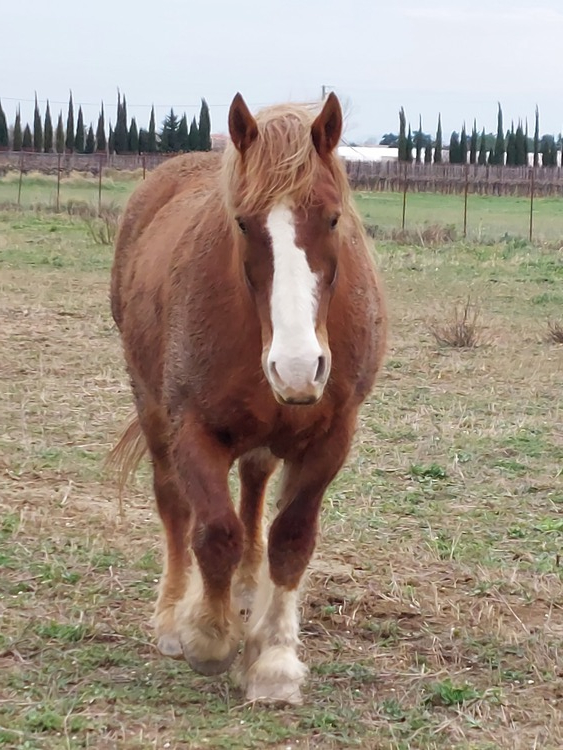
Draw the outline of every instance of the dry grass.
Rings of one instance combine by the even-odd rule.
[[[457,237],[457,232],[455,227],[450,225],[432,224],[427,226],[421,226],[414,229],[391,229],[385,230],[376,225],[370,223],[366,223],[365,228],[369,236],[375,239],[384,239],[389,240],[398,245],[406,245],[418,247],[430,247],[452,243],[456,241]]]
[[[86,220],[87,227],[92,239],[95,244],[108,245],[113,246],[117,233],[119,223],[119,219],[121,212],[119,208],[114,205],[107,205],[102,207],[96,218],[90,218]]]
[[[456,305],[451,319],[442,320],[431,325],[430,330],[439,345],[457,348],[472,349],[484,343],[484,330],[480,320],[480,309],[468,298],[465,303]]]
[[[0,359],[0,611],[0,746],[12,748],[191,748],[338,748],[555,750],[563,746],[563,657],[562,488],[563,439],[560,400],[561,353],[537,336],[538,308],[548,317],[559,312],[560,267],[539,249],[504,256],[504,248],[489,248],[477,259],[474,247],[415,251],[391,244],[381,251],[392,318],[389,359],[376,390],[362,413],[355,447],[347,466],[326,495],[321,542],[303,596],[303,644],[311,672],[304,708],[277,710],[246,706],[229,676],[210,679],[195,676],[185,664],[163,660],[155,652],[149,621],[161,566],[160,537],[146,466],[125,493],[125,517],[119,516],[116,484],[103,470],[103,461],[128,417],[131,403],[118,340],[109,317],[107,297],[110,250],[91,241],[86,225],[73,218],[30,217],[1,217],[0,337],[7,356]],[[426,323],[429,309],[450,305],[469,288],[481,298],[492,346],[473,349],[437,348]],[[546,278],[554,281],[546,298]]]
[[[560,321],[554,320],[550,320],[547,325],[548,327],[548,341],[555,343],[563,343],[563,325]]]

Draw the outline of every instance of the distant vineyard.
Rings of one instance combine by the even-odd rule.
[[[423,192],[453,194],[462,194],[466,191],[472,194],[504,196],[530,196],[532,192],[538,196],[563,196],[563,176],[561,167],[521,167],[438,164],[427,165],[402,163],[397,161],[373,162],[347,161],[347,171],[351,184],[356,189],[371,191],[383,191],[400,192],[405,190],[405,185],[409,192]]]
[[[406,189],[410,192],[421,192],[451,194],[462,194],[466,191],[471,194],[498,196],[530,196],[532,192],[538,197],[563,196],[563,173],[561,167],[521,167],[438,164],[407,164],[396,161],[366,162],[355,161],[346,161],[346,168],[352,188],[359,190],[401,192]],[[70,153],[66,154],[0,151],[0,176],[10,171],[35,172],[54,175],[60,170],[63,175],[74,171],[93,174],[108,168],[122,171],[151,170],[167,159],[174,158],[175,154],[109,154],[105,153],[83,154]],[[213,145],[214,150],[224,148],[224,141]]]

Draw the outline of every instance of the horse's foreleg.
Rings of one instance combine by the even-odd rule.
[[[184,656],[194,670],[207,675],[219,673],[228,669],[237,653],[241,630],[240,616],[231,609],[231,582],[233,574],[241,558],[243,546],[243,531],[230,497],[228,485],[228,474],[232,458],[225,446],[196,422],[186,418],[174,437],[171,454],[181,495],[189,498],[193,517],[192,546],[195,557],[184,597],[176,607],[176,616]]]
[[[185,592],[191,557],[188,548],[188,539],[191,513],[186,499],[180,498],[177,486],[172,475],[167,461],[153,459],[154,487],[158,510],[165,530],[166,546],[165,565],[154,617],[157,639],[157,647],[163,655],[181,659],[183,654],[182,647],[176,623],[175,611],[178,601],[182,599]]]
[[[298,608],[298,586],[315,547],[319,510],[324,492],[342,465],[348,451],[355,421],[351,418],[309,449],[299,461],[285,463],[279,502],[280,511],[271,527],[268,540],[268,566],[264,566],[249,625],[244,652],[241,681],[249,700],[282,701],[292,703],[301,703],[300,688],[308,671],[297,655],[299,625]]]
[[[235,601],[241,610],[250,611],[258,581],[259,571],[263,556],[264,543],[262,521],[265,492],[268,480],[275,469],[278,461],[267,448],[253,450],[239,458],[240,498],[239,515],[244,528],[244,538],[242,558],[235,575],[233,591]]]

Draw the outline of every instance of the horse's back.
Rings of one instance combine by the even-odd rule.
[[[111,284],[111,302],[113,318],[120,329],[122,324],[123,308],[128,295],[134,292],[128,287],[135,275],[136,267],[142,265],[147,282],[151,276],[168,268],[170,253],[184,229],[180,214],[187,216],[188,211],[181,211],[182,205],[189,206],[197,202],[196,196],[211,190],[219,170],[220,154],[199,152],[172,158],[156,169],[134,192],[128,202],[122,218],[116,242]],[[151,241],[151,236],[159,238],[158,244]],[[175,214],[179,217],[174,220],[169,219]]]

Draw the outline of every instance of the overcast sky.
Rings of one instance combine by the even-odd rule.
[[[24,119],[32,119],[34,91],[42,104],[49,97],[54,117],[62,107],[65,116],[70,88],[76,105],[83,104],[86,123],[97,118],[100,99],[104,100],[108,117],[114,122],[117,86],[126,94],[129,114],[136,116],[139,126],[147,126],[151,103],[155,104],[159,123],[172,105],[177,112],[197,113],[202,95],[210,105],[213,132],[225,132],[228,104],[238,90],[254,110],[266,104],[288,100],[312,100],[320,98],[322,84],[335,89],[347,111],[346,139],[356,141],[398,130],[398,110],[402,105],[414,130],[421,114],[424,130],[433,134],[441,111],[445,136],[476,118],[478,127],[496,132],[497,100],[502,104],[506,128],[512,120],[528,118],[532,132],[535,106],[540,106],[541,132],[560,133],[563,123],[563,0],[470,0],[389,0],[385,3],[355,0],[168,0],[164,1],[96,0],[91,5],[70,0],[3,1],[0,16],[0,99],[11,123],[19,101]]]

